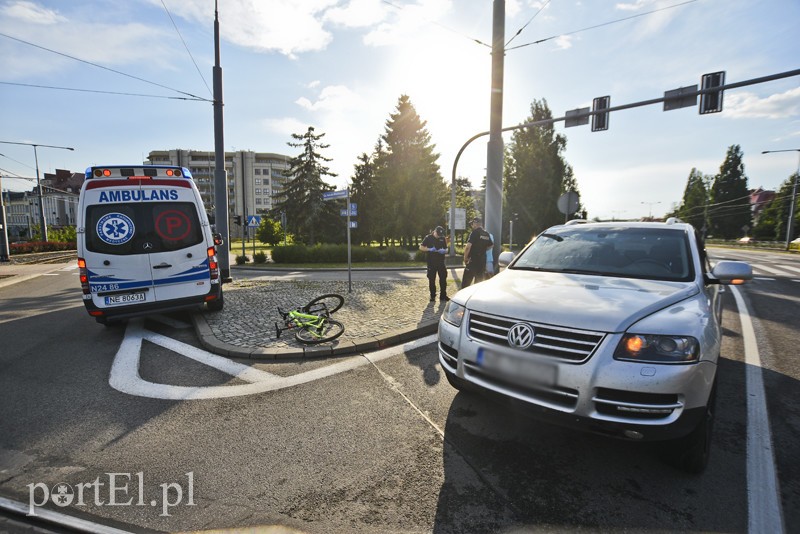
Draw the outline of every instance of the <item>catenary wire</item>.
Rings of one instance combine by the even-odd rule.
[[[426,19],[429,23],[437,26],[443,29],[465,38],[478,44],[490,48],[492,46],[476,38],[470,36],[457,30],[453,29],[435,21],[428,19]],[[406,7],[397,5],[387,0],[380,0],[384,3],[398,10],[404,10]]]
[[[104,94],[128,96],[132,96],[152,98],[156,98],[191,101],[209,101],[201,97],[184,97],[161,95],[144,94],[125,92],[120,92],[86,89],[62,87],[42,85],[0,81],[0,84],[36,88],[83,92]]]
[[[190,58],[209,93],[209,94],[213,96],[213,94],[207,82],[199,68],[185,41],[182,36],[164,0],[160,0],[166,12],[185,48]]]
[[[14,37],[4,33],[0,32],[0,36],[37,48],[77,61],[130,78],[153,85],[191,97],[194,99],[209,102],[213,101],[187,92],[182,91],[148,80],[129,74],[95,63],[61,52]]]
[[[567,36],[594,29],[629,20],[662,11],[686,5],[698,1],[696,0],[688,0],[684,2],[638,14],[614,20],[573,31],[557,35],[552,36],[542,39],[513,47],[507,48],[507,51],[521,48],[532,45],[539,44],[554,39]]]
[[[506,42],[505,47],[509,47],[507,46],[528,27],[532,22],[549,4],[551,0],[547,0],[531,18]]]

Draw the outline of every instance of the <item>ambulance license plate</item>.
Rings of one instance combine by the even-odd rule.
[[[146,299],[145,293],[141,292],[136,293],[123,294],[105,297],[105,305],[116,305],[134,303],[140,302],[144,302]]]

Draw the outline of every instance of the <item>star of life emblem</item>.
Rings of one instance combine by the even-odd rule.
[[[131,218],[121,213],[109,213],[100,218],[96,227],[96,232],[99,238],[106,243],[113,245],[120,245],[126,243],[131,240],[135,232],[135,226]]]

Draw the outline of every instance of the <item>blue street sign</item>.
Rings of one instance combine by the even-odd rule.
[[[350,221],[350,228],[358,228],[357,221]]]
[[[323,192],[323,200],[329,200],[341,198],[346,198],[348,195],[348,190],[346,189],[344,190]]]
[[[255,215],[249,215],[251,216],[247,216],[247,226],[250,227],[256,228],[260,226],[261,222],[261,216]]]

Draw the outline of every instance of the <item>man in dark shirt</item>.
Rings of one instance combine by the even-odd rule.
[[[493,242],[489,233],[482,228],[481,219],[475,218],[471,221],[472,231],[464,250],[464,261],[465,267],[462,282],[462,288],[468,287],[473,281],[479,282],[484,280],[486,271],[486,252],[489,247],[493,246]]]
[[[444,230],[441,226],[437,226],[429,235],[425,237],[418,250],[427,251],[427,276],[429,281],[430,297],[430,301],[434,301],[436,296],[436,281],[437,274],[439,279],[440,293],[440,300],[445,301],[449,300],[446,289],[446,281],[447,275],[445,263],[445,255],[448,250],[447,242],[444,236]]]

